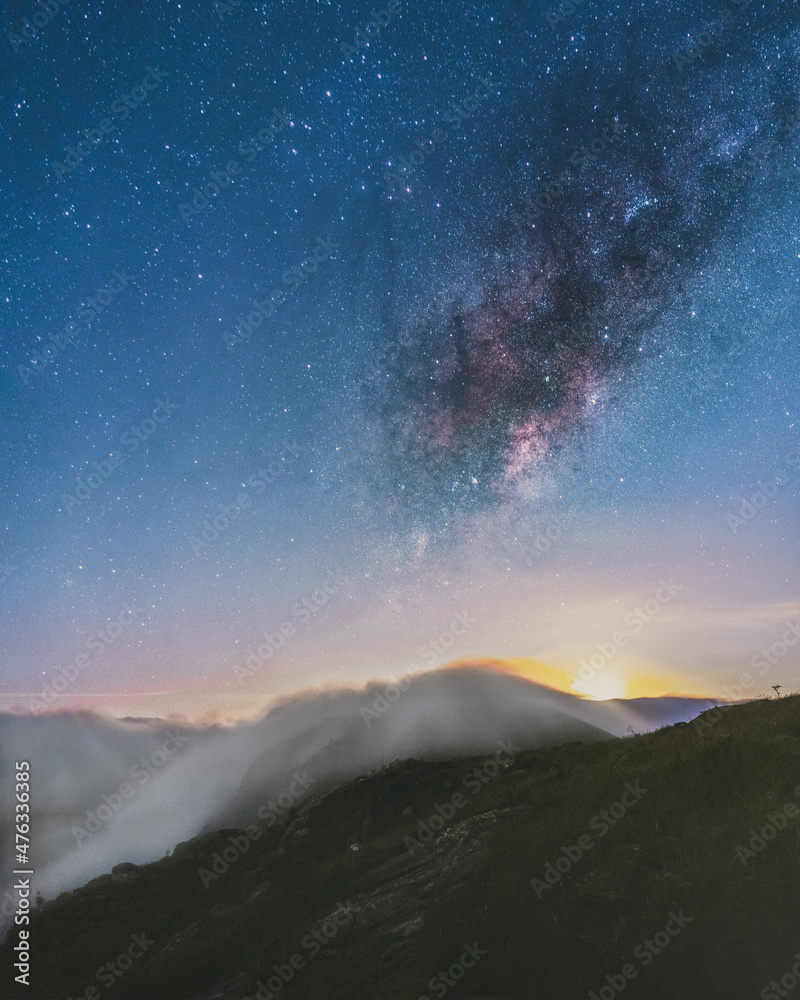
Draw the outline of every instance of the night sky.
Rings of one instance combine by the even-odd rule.
[[[257,714],[274,696],[321,685],[350,685],[456,661],[493,661],[534,680],[596,697],[680,695],[728,697],[798,689],[800,616],[798,354],[800,255],[800,10],[791,0],[640,3],[443,2],[370,5],[315,2],[121,4],[22,0],[2,5],[0,196],[2,469],[0,565],[2,709],[23,712],[86,707],[104,713],[227,719]]]

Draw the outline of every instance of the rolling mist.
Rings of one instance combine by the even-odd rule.
[[[399,759],[438,759],[494,753],[502,739],[521,749],[610,739],[690,719],[715,703],[707,700],[672,698],[593,702],[539,685],[484,662],[440,669],[390,682],[375,681],[359,689],[330,689],[305,692],[279,702],[258,719],[229,726],[196,726],[151,719],[113,720],[86,712],[0,716],[0,757],[4,883],[14,865],[9,852],[14,761],[31,761],[33,889],[48,898],[81,885],[124,861],[140,864],[159,859],[180,843],[208,831],[261,821],[280,822],[302,799]],[[10,923],[12,894],[6,890],[0,900],[2,927]]]

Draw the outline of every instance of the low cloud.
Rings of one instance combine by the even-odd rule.
[[[514,738],[525,748],[622,736],[629,726],[639,730],[692,717],[713,703],[679,699],[649,699],[645,702],[590,702],[478,663],[370,683],[361,689],[333,689],[305,692],[278,703],[261,719],[232,726],[190,726],[159,720],[112,720],[84,712],[34,716],[0,715],[0,771],[10,777],[16,761],[29,760],[31,773],[33,888],[48,898],[82,884],[122,861],[145,863],[162,857],[176,845],[205,831],[251,822],[258,808],[283,790],[294,772],[305,771],[313,780],[310,795],[401,758],[431,759],[488,753],[500,739]],[[7,778],[0,791],[4,877],[13,867],[9,818],[13,815],[13,783]],[[0,899],[3,926],[10,921],[9,899]]]

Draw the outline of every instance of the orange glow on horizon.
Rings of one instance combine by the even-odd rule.
[[[524,657],[512,657],[505,659],[493,658],[477,661],[461,661],[453,666],[479,666],[513,674],[555,690],[594,700],[676,697],[713,698],[708,692],[709,685],[704,684],[702,680],[694,683],[681,676],[668,674],[656,676],[643,672],[635,676],[613,665],[598,670],[588,681],[573,680],[573,671],[550,666],[532,658]]]
[[[120,718],[125,716],[179,720],[189,724],[234,725],[259,719],[282,701],[322,690],[360,689],[369,684],[378,684],[390,679],[379,673],[352,679],[349,684],[338,678],[316,683],[303,682],[299,676],[281,678],[280,684],[270,675],[254,677],[251,683],[238,686],[231,670],[207,676],[202,684],[181,677],[160,683],[155,689],[143,681],[139,687],[117,692],[81,692],[68,690],[41,714],[83,711]],[[660,671],[655,663],[638,668],[615,661],[599,669],[586,681],[577,680],[578,668],[571,662],[552,666],[530,657],[473,657],[444,664],[435,670],[477,670],[517,677],[559,692],[595,701],[622,699],[677,697],[729,701],[714,692],[716,685],[705,678],[684,673]],[[0,712],[26,714],[32,693],[0,696]]]
[[[535,659],[524,657],[516,657],[496,662],[503,665],[507,672],[513,673],[535,683],[541,684],[555,690],[567,693],[575,693],[572,687],[572,679],[567,673],[553,668]]]

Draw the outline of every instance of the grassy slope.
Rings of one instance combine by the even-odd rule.
[[[624,996],[676,1000],[758,997],[766,985],[789,970],[800,947],[800,812],[745,867],[735,851],[788,802],[800,807],[800,695],[705,713],[710,727],[678,726],[631,738],[521,753],[473,796],[464,788],[463,777],[486,759],[398,763],[310,800],[290,817],[290,826],[271,829],[206,890],[197,874],[237,831],[225,831],[199,838],[132,877],[99,880],[36,909],[32,930],[38,983],[25,996],[62,1000],[98,983],[94,970],[124,950],[133,932],[144,932],[157,943],[102,997],[193,1000],[250,996],[275,963],[301,952],[308,962],[279,995],[289,998],[409,998],[444,995],[425,984],[459,958],[466,941],[487,952],[446,997],[587,997],[630,962],[638,972]],[[403,839],[460,789],[468,802],[428,847],[408,853]],[[546,866],[583,835],[592,836],[592,846],[559,881],[536,896],[529,879],[543,879]],[[341,900],[350,923],[313,959],[299,942],[334,911]],[[664,928],[673,909],[693,919],[646,967],[634,952],[637,946]],[[627,782],[649,790],[606,833],[594,817],[620,800]],[[4,973],[12,963],[6,946],[0,958]]]

